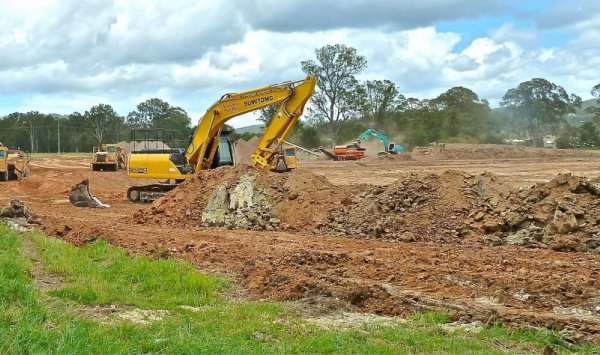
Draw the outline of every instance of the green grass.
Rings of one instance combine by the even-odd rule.
[[[438,325],[448,322],[448,315],[433,312],[416,315],[407,323],[399,325],[358,325],[350,330],[322,330],[304,320],[285,303],[265,302],[235,302],[219,296],[227,291],[228,280],[195,272],[189,264],[170,260],[152,260],[141,257],[132,257],[102,241],[97,241],[82,249],[37,233],[17,234],[0,225],[0,353],[241,353],[379,353],[383,354],[440,352],[447,353],[502,353],[506,351],[520,353],[540,352],[546,344],[563,345],[562,339],[552,332],[512,332],[496,325],[474,335],[460,332],[448,334]],[[63,275],[63,285],[47,293],[36,290],[32,281],[33,262],[22,255],[20,248],[22,238],[32,238],[46,271]],[[142,325],[121,320],[115,315],[107,320],[93,315],[93,307],[102,304],[116,305],[120,309],[140,308],[170,311],[161,320]],[[199,307],[195,310],[181,309],[181,305]],[[589,347],[574,350],[592,351],[600,349]]]
[[[123,250],[112,247],[102,240],[93,243],[85,248],[80,248],[38,235],[33,237],[41,257],[46,263],[47,272],[65,275],[65,287],[50,292],[51,295],[85,304],[109,304],[113,303],[126,304],[149,309],[174,309],[180,305],[201,306],[218,299],[217,292],[226,285],[224,280],[217,277],[197,273],[190,264],[173,260],[162,260],[154,261],[147,258],[134,258],[127,255]]]

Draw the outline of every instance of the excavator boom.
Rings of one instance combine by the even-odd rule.
[[[314,91],[316,80],[315,76],[309,76],[303,80],[268,86],[239,93],[225,95],[218,101],[210,107],[201,119],[185,155],[190,165],[194,166],[194,171],[198,172],[211,166],[218,144],[220,131],[225,123],[231,118],[275,104],[281,104],[271,124],[266,127],[256,152],[253,156],[261,156],[252,162],[261,167],[268,165],[268,161],[272,154],[270,147],[276,140],[280,144],[289,134],[303,110],[304,106]]]

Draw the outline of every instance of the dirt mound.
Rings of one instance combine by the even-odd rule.
[[[243,139],[238,139],[235,143],[234,148],[236,164],[243,164],[250,165],[252,164],[251,157],[252,154],[256,148],[260,139],[258,136],[254,136],[247,141]]]
[[[579,251],[600,250],[600,177],[590,180],[568,174],[561,174],[549,182],[537,184],[529,188],[512,193],[507,201],[492,211],[482,220],[481,227],[487,234],[484,240],[486,244],[491,245],[511,244],[532,247],[549,248],[560,251]]]
[[[440,175],[406,174],[389,186],[369,187],[366,191],[354,196],[352,203],[345,209],[333,214],[330,219],[330,223],[319,226],[323,231],[333,231],[340,235],[374,238],[396,239],[404,241],[417,241],[460,242],[471,236],[468,225],[463,222],[475,211],[484,211],[496,206],[503,197],[509,193],[510,189],[498,181],[494,175],[488,173],[477,176],[458,171],[446,171]]]
[[[415,147],[411,153],[412,157],[417,160],[463,160],[486,159],[506,159],[529,158],[547,158],[570,157],[580,157],[597,153],[585,151],[558,149],[537,148],[507,145],[485,144],[445,144],[441,143],[423,147]]]
[[[332,210],[342,205],[345,201],[349,201],[348,195],[340,188],[333,186],[325,178],[300,169],[284,174],[267,172],[245,165],[238,165],[233,167],[224,167],[202,173],[189,179],[147,208],[137,211],[133,218],[134,222],[139,223],[173,224],[191,226],[221,226],[233,229],[264,230],[304,230],[311,226],[326,222]]]
[[[11,200],[8,206],[4,208],[0,208],[0,221],[4,221],[6,223],[14,229],[19,230],[27,230],[33,225],[39,225],[40,222],[37,216],[29,212],[28,207],[20,200],[15,199]]]
[[[122,141],[116,144],[125,151],[125,153],[129,155],[133,150],[139,151],[143,149],[170,149],[170,147],[162,141],[158,140],[154,140],[152,141],[140,141],[130,142]]]

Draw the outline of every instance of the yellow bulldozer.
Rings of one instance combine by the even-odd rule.
[[[91,166],[93,171],[115,171],[125,169],[126,163],[126,154],[123,149],[115,144],[100,144],[102,145],[93,147]]]
[[[26,153],[19,149],[10,149],[1,143],[0,144],[0,181],[6,181],[10,179],[15,179],[20,180],[28,175],[30,170],[29,166],[30,158]]]

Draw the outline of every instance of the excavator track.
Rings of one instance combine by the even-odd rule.
[[[179,184],[150,184],[152,185],[134,186],[130,187],[127,191],[127,197],[130,202],[135,203],[150,203],[163,196],[168,192],[174,189]]]

